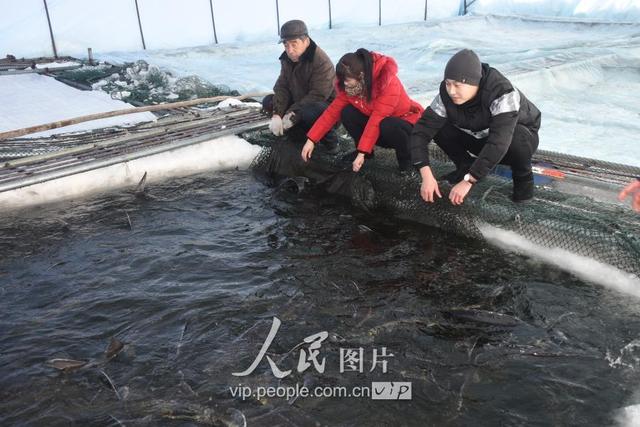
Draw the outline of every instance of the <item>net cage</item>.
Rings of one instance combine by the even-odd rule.
[[[255,134],[247,139],[259,140],[264,147],[251,166],[256,173],[306,180],[330,193],[348,197],[356,207],[372,212],[380,210],[397,218],[435,227],[467,237],[479,239],[487,238],[483,232],[487,226],[511,232],[544,249],[560,249],[604,263],[636,276],[640,276],[640,216],[620,205],[594,202],[590,197],[565,193],[546,185],[536,185],[534,200],[519,204],[511,200],[512,180],[493,174],[474,185],[461,206],[453,206],[447,198],[451,185],[445,181],[438,181],[443,197],[432,203],[423,202],[419,194],[421,179],[417,172],[399,172],[393,150],[376,150],[374,159],[367,161],[359,173],[352,172],[350,162],[323,152],[322,147],[317,147],[309,163],[303,162],[300,155],[301,145],[291,141],[267,142],[266,137]],[[441,150],[431,144],[432,170],[437,178],[455,169]],[[624,176],[636,172],[635,168],[622,166],[617,170]],[[603,170],[614,171],[616,164],[602,163],[599,167],[601,176]],[[566,156],[566,161],[585,165],[578,157]]]

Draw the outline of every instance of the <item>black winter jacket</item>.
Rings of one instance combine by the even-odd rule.
[[[335,70],[333,64],[327,54],[312,40],[310,44],[297,62],[291,61],[284,51],[280,57],[281,65],[281,72],[275,84],[273,101],[274,113],[283,116],[287,111],[299,112],[301,106],[307,103],[321,101],[331,102],[334,96],[334,90]]]
[[[475,179],[482,179],[499,163],[506,153],[511,143],[516,124],[524,125],[533,133],[538,133],[541,121],[541,114],[535,105],[531,102],[498,71],[483,62],[482,67],[482,77],[480,81],[478,94],[472,99],[461,105],[455,105],[447,93],[444,80],[440,85],[439,93],[415,125],[411,136],[410,145],[413,163],[418,168],[429,165],[428,145],[438,132],[447,122],[478,139],[479,143],[484,145],[469,172]]]

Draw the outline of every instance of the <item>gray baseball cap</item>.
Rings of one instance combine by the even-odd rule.
[[[287,40],[290,40],[304,36],[308,36],[308,30],[306,24],[301,20],[291,20],[284,23],[281,28],[280,33],[280,43],[281,43]]]

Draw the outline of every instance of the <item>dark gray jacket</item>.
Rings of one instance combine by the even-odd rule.
[[[289,111],[298,112],[301,106],[307,103],[321,101],[330,102],[334,96],[334,89],[335,71],[334,66],[327,54],[310,39],[310,44],[297,63],[290,60],[284,51],[280,57],[281,65],[280,75],[275,84],[273,101],[274,109],[274,114],[283,115]]]
[[[480,81],[478,94],[471,100],[461,105],[455,105],[447,93],[444,81],[440,84],[439,93],[413,128],[410,144],[413,164],[418,168],[429,165],[428,145],[442,127],[448,122],[463,131],[477,138],[479,143],[484,144],[476,160],[470,168],[470,174],[477,179],[485,177],[502,159],[510,146],[516,124],[524,125],[533,133],[538,133],[541,121],[541,113],[536,107],[497,70],[483,63],[482,68],[482,77]]]

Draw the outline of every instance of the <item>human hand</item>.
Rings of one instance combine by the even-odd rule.
[[[283,116],[282,120],[283,130],[287,130],[294,126],[295,122],[295,114],[292,110]]]
[[[423,199],[427,202],[434,202],[435,198],[434,194],[441,198],[442,196],[440,192],[439,187],[437,181],[433,175],[429,166],[425,166],[420,169],[420,173],[422,177],[422,182],[420,190],[420,194]]]
[[[313,151],[315,147],[315,143],[312,140],[308,139],[303,147],[301,154],[303,161],[306,162],[310,159]]]
[[[282,119],[279,115],[275,114],[274,114],[271,119],[271,120],[269,124],[269,130],[276,136],[282,136],[284,132],[283,123]]]
[[[640,212],[640,179],[635,179],[631,182],[619,193],[618,198],[621,202],[629,196],[631,196],[631,206],[636,212]]]
[[[472,186],[471,182],[465,181],[461,181],[452,188],[449,194],[449,198],[453,205],[461,205],[464,201],[464,199]]]
[[[352,164],[352,168],[354,172],[358,172],[360,170],[364,163],[365,159],[365,154],[363,153],[358,153],[358,154]]]

